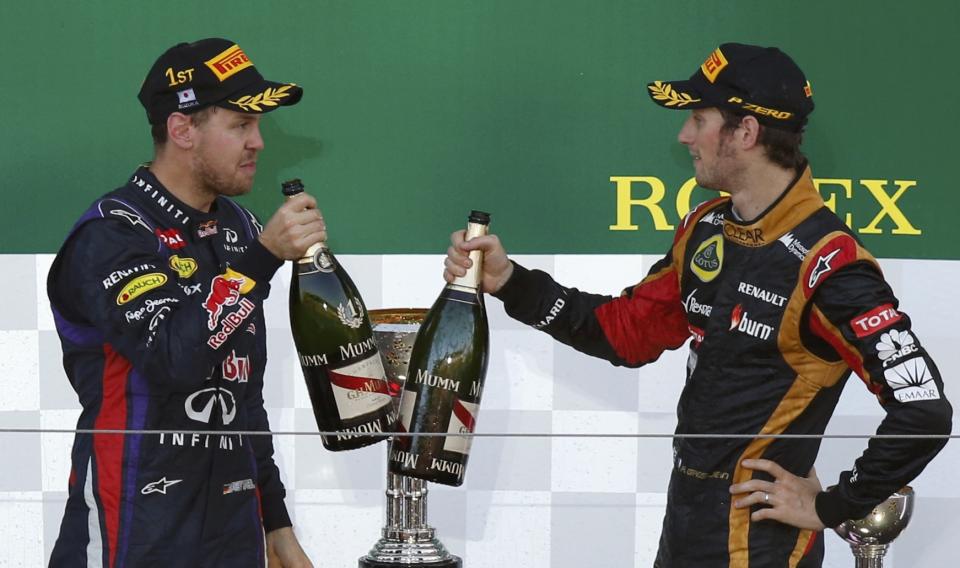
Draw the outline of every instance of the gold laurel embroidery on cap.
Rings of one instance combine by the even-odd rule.
[[[653,94],[654,99],[660,101],[666,101],[664,106],[676,106],[681,107],[691,103],[700,102],[701,99],[692,97],[688,94],[676,90],[668,83],[663,83],[660,81],[655,81],[653,85],[647,87]]]
[[[246,111],[252,110],[256,112],[262,112],[261,105],[269,107],[278,106],[280,100],[290,95],[288,92],[294,85],[290,84],[273,89],[268,87],[265,91],[256,95],[248,95],[235,100],[228,101]]]

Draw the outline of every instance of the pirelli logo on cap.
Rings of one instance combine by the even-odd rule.
[[[220,82],[224,81],[228,78],[240,71],[254,65],[238,45],[235,44],[209,60],[205,61],[205,65],[216,75]]]
[[[702,71],[710,83],[714,83],[718,75],[728,64],[728,62],[719,48],[715,49],[701,66]]]

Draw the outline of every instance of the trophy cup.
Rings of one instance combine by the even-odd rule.
[[[428,568],[462,568],[461,558],[449,554],[441,542],[435,537],[435,529],[427,525],[427,482],[420,479],[390,473],[388,457],[386,500],[386,523],[382,530],[382,537],[367,554],[358,561],[359,568],[415,568],[421,566]],[[406,377],[410,354],[418,328],[428,310],[424,309],[382,309],[369,311],[375,341],[383,361],[395,412],[399,411],[399,399]]]
[[[914,499],[914,493],[911,487],[906,486],[874,508],[870,514],[862,519],[846,521],[834,529],[837,534],[850,544],[855,558],[855,568],[882,568],[884,556],[889,545],[906,527],[912,514]]]

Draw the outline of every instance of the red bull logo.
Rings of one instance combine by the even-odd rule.
[[[240,296],[240,290],[244,283],[244,278],[234,278],[224,275],[218,275],[211,280],[210,291],[204,303],[204,307],[208,314],[208,330],[215,331],[224,306],[232,306],[238,303]]]

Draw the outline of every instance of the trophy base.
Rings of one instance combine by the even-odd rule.
[[[412,540],[399,540],[384,538],[377,542],[369,553],[358,560],[358,568],[462,568],[462,560],[458,557],[451,555],[437,539],[432,537],[433,529],[428,529],[431,537],[420,541]]]
[[[412,558],[413,562],[405,562],[401,561],[391,562],[385,562],[364,558],[359,559],[358,564],[358,568],[415,568],[419,567],[430,568],[462,568],[462,561],[459,557],[451,556],[449,558],[436,562],[423,562]]]

